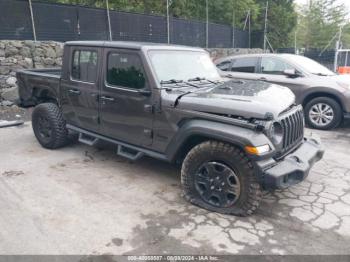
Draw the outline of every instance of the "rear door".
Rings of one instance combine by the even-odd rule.
[[[69,68],[68,76],[61,80],[62,104],[62,110],[67,123],[78,127],[92,131],[99,131],[99,105],[98,96],[99,92],[98,81],[98,70],[102,54],[101,48],[73,46],[70,49],[69,63],[65,65],[70,67]]]
[[[238,78],[246,79],[251,80],[256,80],[260,77],[257,73],[258,63],[258,57],[248,56],[250,57],[239,57],[232,59],[231,64],[231,69],[232,75]]]
[[[104,60],[103,81],[100,98],[100,110],[101,132],[106,136],[132,144],[142,146],[146,146],[152,144],[152,131],[153,117],[151,97],[151,90],[142,59],[142,53],[136,50],[125,50],[109,48],[105,48],[104,53]]]

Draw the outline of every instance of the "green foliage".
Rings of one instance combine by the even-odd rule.
[[[294,37],[294,29],[297,23],[297,14],[294,8],[294,4],[292,0],[270,0],[269,2],[267,20],[267,35],[270,42],[273,48],[278,48],[289,47],[293,45]],[[261,10],[259,18],[260,21],[264,21],[266,6],[266,0],[258,0],[259,5]],[[259,28],[263,31],[263,22]]]
[[[350,23],[347,23],[343,28],[342,40],[343,48],[350,49]]]
[[[232,25],[234,23],[235,27],[243,29],[248,10],[250,10],[251,18],[251,26],[252,30],[264,31],[264,21],[266,0],[208,0],[209,10],[209,18],[210,22],[226,24]],[[293,44],[294,34],[294,30],[297,20],[297,15],[294,9],[293,0],[269,0],[268,23],[268,37],[271,43],[274,48],[290,46]],[[133,12],[163,15],[166,15],[166,0],[109,0],[109,7],[112,9]],[[169,0],[170,4],[170,14],[174,17],[205,21],[206,17],[206,0]],[[40,1],[55,2],[83,5],[97,7],[105,7],[105,0],[42,0]]]
[[[233,14],[235,18],[235,25],[239,28],[243,28],[245,18],[248,10],[251,10],[252,25],[260,23],[257,20],[259,13],[259,6],[256,0],[208,0],[209,8],[209,18],[211,22],[222,23],[231,25],[233,22]],[[166,15],[166,0],[109,0],[109,5],[110,9],[133,12],[153,14]],[[189,19],[204,20],[206,19],[206,0],[169,0],[170,4],[170,12],[171,16],[176,17]],[[43,1],[53,3],[58,3],[71,4],[95,7],[105,7],[105,0],[40,0]]]
[[[340,3],[340,4],[335,0],[310,0],[308,4],[299,7],[299,19],[297,29],[297,35],[299,46],[303,47],[307,49],[314,48],[322,49],[329,45],[332,49],[335,45],[336,38],[332,41],[331,41],[338,31],[340,27],[345,25],[343,32],[343,40],[349,41],[350,37],[349,26],[345,24],[347,14],[345,5]]]

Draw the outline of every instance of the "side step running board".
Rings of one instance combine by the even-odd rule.
[[[79,142],[86,144],[90,146],[94,146],[99,140],[98,138],[82,133],[79,133]]]
[[[127,146],[117,145],[117,153],[118,155],[126,158],[132,161],[135,161],[139,159],[144,156],[144,153],[128,147]],[[90,146],[94,146],[99,140],[100,139],[95,137],[87,134],[81,133],[79,133],[79,142],[86,144]]]
[[[151,157],[167,161],[169,161],[165,154],[163,154],[140,147],[135,146],[130,144],[107,137],[97,134],[69,124],[67,124],[67,128],[76,132],[79,133],[79,141],[88,145],[95,145],[99,141],[106,141],[114,144],[118,146],[117,154],[121,156],[125,157],[133,161],[138,159],[145,155],[151,156]]]
[[[139,159],[144,156],[144,153],[127,147],[126,146],[118,145],[117,152],[118,155],[126,158],[132,160],[130,161],[135,161]]]

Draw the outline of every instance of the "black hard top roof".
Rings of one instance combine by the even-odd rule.
[[[67,45],[87,46],[102,47],[113,47],[118,48],[133,49],[137,50],[146,49],[155,49],[172,50],[203,51],[203,49],[201,48],[184,46],[178,45],[155,43],[143,42],[121,41],[69,41],[64,44]]]

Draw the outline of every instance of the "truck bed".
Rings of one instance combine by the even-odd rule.
[[[61,68],[51,68],[49,69],[31,69],[18,71],[16,75],[17,79],[20,103],[19,104],[23,106],[32,106],[37,104],[40,100],[40,98],[48,97],[59,98],[59,91],[61,75]]]

